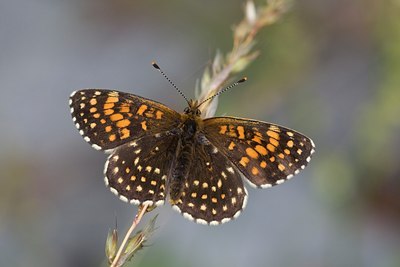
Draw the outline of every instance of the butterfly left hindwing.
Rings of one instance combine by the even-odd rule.
[[[157,137],[151,136],[146,136],[127,143],[115,149],[106,162],[104,170],[105,180],[111,191],[118,196],[121,200],[135,204],[140,204],[159,205],[163,204],[167,194],[167,182],[174,160],[176,147],[178,141],[176,137],[170,135]]]

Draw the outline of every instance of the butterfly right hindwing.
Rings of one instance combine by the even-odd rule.
[[[190,171],[184,185],[182,195],[180,199],[174,206],[185,217],[198,223],[215,225],[226,222],[237,217],[246,206],[247,198],[247,192],[244,186],[240,174],[231,162],[211,144],[205,145],[197,142],[194,148],[193,158]]]

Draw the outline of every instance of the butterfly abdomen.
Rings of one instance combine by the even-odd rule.
[[[182,132],[179,144],[178,143],[177,151],[176,164],[171,177],[170,184],[170,201],[175,204],[181,196],[183,189],[185,181],[186,180],[193,163],[193,152],[195,144],[195,137],[197,129],[198,128],[195,120],[189,119],[184,122],[182,128]]]

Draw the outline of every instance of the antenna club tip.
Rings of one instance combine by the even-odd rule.
[[[247,81],[248,79],[246,76],[244,77],[240,80],[236,83],[241,83]]]
[[[151,61],[153,62],[151,63],[153,67],[159,70],[160,68],[155,61]]]

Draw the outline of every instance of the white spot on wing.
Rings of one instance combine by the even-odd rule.
[[[293,177],[293,174],[290,174],[285,178],[290,179]]]
[[[154,205],[159,206],[164,205],[164,200],[158,200],[157,203],[156,201]]]
[[[101,147],[96,144],[92,144],[92,147],[97,150],[101,150]]]
[[[77,92],[77,90],[75,91],[73,91],[70,95],[71,99]]]
[[[145,201],[141,204],[143,205],[146,205],[146,203],[149,207],[153,205],[155,203],[153,201],[149,200]]]
[[[139,205],[140,203],[140,201],[135,199],[131,199],[133,200],[130,200],[130,203],[135,205]]]
[[[103,153],[108,154],[112,154],[110,153],[114,152],[115,149],[108,149],[103,151],[105,152]]]
[[[241,210],[240,210],[236,212],[233,217],[235,219],[241,214]]]
[[[234,173],[234,169],[231,167],[229,167],[227,168],[228,172],[233,173]]]
[[[180,208],[176,205],[173,205],[172,208],[174,210],[180,213],[181,213],[181,212]]]
[[[134,141],[130,143],[129,144],[130,148],[131,146],[136,147],[137,145],[138,144]]]
[[[276,181],[276,184],[281,184],[286,180],[282,179],[280,179]]]
[[[247,189],[245,187],[245,191],[246,195],[244,197],[242,208],[242,210],[246,208],[248,199]]]
[[[210,225],[215,226],[219,225],[221,223],[217,221],[212,221],[211,220]]]
[[[221,220],[221,224],[223,224],[228,222],[232,219],[230,218],[225,218]]]
[[[314,144],[313,140],[310,139],[310,141],[312,145],[313,148],[315,148],[315,144]]]
[[[109,161],[110,157],[108,157],[105,163],[103,172],[106,176],[107,168],[108,170]]]
[[[273,186],[270,184],[264,184],[260,186],[262,187],[260,188],[269,188]]]
[[[121,195],[119,196],[120,200],[121,200],[128,203],[129,202],[128,199],[124,196]]]
[[[248,179],[244,179],[251,187],[255,188],[259,187],[257,185],[253,183]],[[264,188],[262,184],[261,186],[263,188]]]
[[[191,221],[195,221],[194,220],[193,216],[188,213],[187,214],[186,212],[182,214],[184,218],[185,218]]]
[[[118,196],[118,192],[115,188],[111,187],[109,188],[112,193]]]
[[[86,136],[85,135],[84,139],[86,142],[90,142],[90,138]]]
[[[202,219],[196,219],[196,223],[206,225],[208,224],[207,221],[206,221]]]

